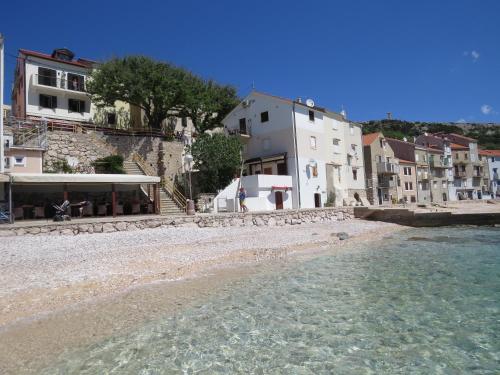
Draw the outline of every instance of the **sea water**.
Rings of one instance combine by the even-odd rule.
[[[134,332],[122,337],[115,337],[86,349],[63,356],[46,374],[363,374],[500,374],[500,228],[433,228],[402,231],[382,240],[357,245],[303,262],[289,262],[257,275],[251,279],[234,283],[229,289],[184,311],[139,328]]]

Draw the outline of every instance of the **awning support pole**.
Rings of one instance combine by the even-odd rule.
[[[115,184],[112,184],[112,213],[113,217],[116,217],[116,197]]]
[[[12,224],[13,222],[13,218],[14,218],[13,214],[12,195],[12,184],[10,181],[8,184],[8,201],[9,219],[9,223]]]
[[[68,200],[68,197],[67,184],[64,184],[63,187],[63,199],[64,201]]]

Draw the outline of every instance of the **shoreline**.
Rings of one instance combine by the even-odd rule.
[[[388,234],[408,228],[393,224],[352,220],[341,223],[330,224],[311,224],[285,229],[254,228],[224,229],[195,229],[206,233],[192,239],[184,238],[169,246],[161,245],[161,241],[139,248],[131,246],[132,259],[128,259],[128,253],[121,259],[115,258],[111,268],[124,267],[128,271],[118,275],[112,272],[102,279],[92,279],[88,273],[83,286],[78,263],[69,262],[70,273],[58,264],[54,265],[66,276],[44,288],[39,288],[40,280],[36,283],[25,283],[24,288],[8,295],[8,309],[3,308],[0,315],[0,363],[7,364],[2,370],[6,373],[19,373],[26,369],[46,365],[64,351],[92,344],[114,335],[125,333],[140,324],[176,312],[227,288],[231,283],[242,281],[269,266],[274,267],[287,262],[305,260],[322,254],[343,251],[352,245],[380,239]],[[154,229],[150,232],[141,231],[147,235],[158,235],[163,240],[162,232],[177,232],[172,235],[184,234],[185,230],[177,229]],[[170,256],[188,255],[188,261],[175,263],[164,254],[174,252]],[[347,240],[341,241],[331,233],[346,231],[352,236]],[[9,283],[2,283],[1,296],[4,301]],[[90,271],[92,277],[100,275],[106,267]],[[115,254],[112,247],[105,251],[112,258]],[[138,259],[143,261],[132,265]],[[135,256],[141,250],[139,258]]]

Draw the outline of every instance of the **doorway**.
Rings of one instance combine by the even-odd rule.
[[[382,189],[378,188],[380,189],[377,189],[378,193],[378,199],[379,205],[382,205],[383,199],[382,193]]]
[[[315,208],[321,208],[321,195],[322,194],[316,193],[315,192],[314,197]]]
[[[276,210],[282,210],[283,208],[283,193],[280,191],[276,191],[275,194],[275,200]]]

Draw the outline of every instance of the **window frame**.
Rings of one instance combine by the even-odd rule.
[[[24,155],[15,155],[12,157],[13,161],[12,166],[17,167],[26,167],[26,156]],[[17,161],[18,158],[21,158],[22,161],[20,162]]]
[[[316,136],[310,136],[310,148],[314,150],[317,150],[317,141]]]
[[[263,123],[269,122],[269,111],[264,111],[260,113],[260,122]]]
[[[44,94],[39,94],[39,107],[42,108],[50,109],[55,110],[57,107],[57,96]],[[42,97],[43,97],[47,98],[49,105],[50,106],[46,106],[42,105]]]
[[[315,122],[315,111],[311,110],[308,110],[309,121],[311,122]]]
[[[84,100],[69,98],[68,99],[68,113],[79,113],[83,115],[84,112],[85,114],[86,105],[86,101]],[[83,110],[77,111],[71,110],[71,106],[70,103],[71,101],[79,103],[78,104],[78,109],[81,109],[80,106],[83,102]]]

